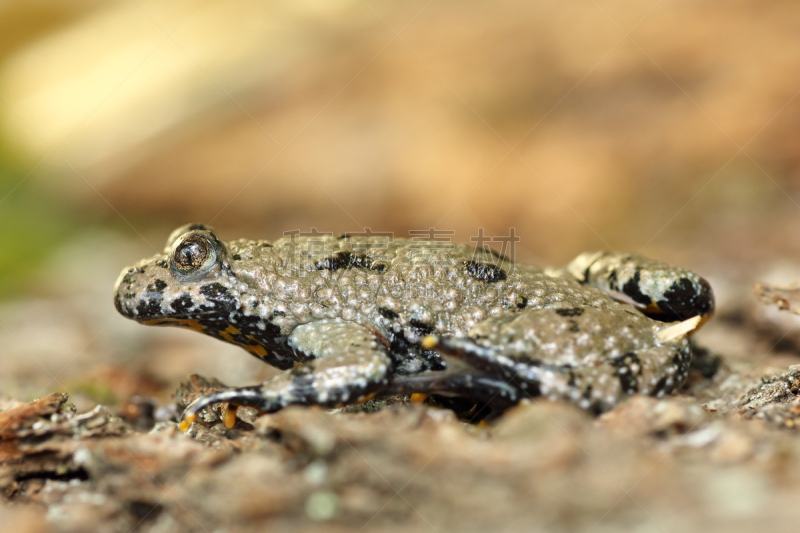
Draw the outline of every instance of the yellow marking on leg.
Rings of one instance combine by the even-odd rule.
[[[241,334],[241,331],[235,327],[231,325],[230,325],[223,331],[230,334]]]

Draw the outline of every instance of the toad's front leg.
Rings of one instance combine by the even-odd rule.
[[[198,399],[189,406],[184,413],[180,429],[187,430],[189,423],[195,421],[200,410],[211,404],[226,402],[233,406],[251,406],[261,412],[274,412],[292,404],[315,405],[331,408],[345,404],[359,402],[384,389],[389,382],[392,364],[388,351],[377,333],[359,324],[333,319],[319,321],[298,326],[288,338],[289,345],[297,353],[300,360],[309,360],[268,380],[261,385],[223,390]],[[232,427],[235,422],[235,412],[229,409],[224,418],[225,426]]]

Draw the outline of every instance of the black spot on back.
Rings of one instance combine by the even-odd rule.
[[[417,319],[410,319],[409,323],[415,334],[421,337],[428,335],[433,332],[433,327],[429,324]]]
[[[394,320],[398,318],[399,316],[396,312],[390,309],[379,307],[378,311],[380,315],[387,319]]]
[[[315,264],[315,269],[320,270],[326,270],[335,271],[347,267],[351,256],[350,252],[338,252],[332,256],[316,263]]]
[[[462,263],[465,267],[466,273],[472,277],[478,279],[487,283],[491,283],[507,279],[506,272],[492,264],[482,263],[474,261],[465,261]]]
[[[523,309],[527,306],[528,298],[524,296],[523,295],[517,303],[516,306],[519,309]]]
[[[364,254],[355,254],[348,251],[340,251],[327,258],[315,263],[315,269],[320,270],[329,270],[333,271],[350,268],[361,268],[370,269],[372,266],[372,260]],[[376,265],[375,271],[382,271],[386,268],[384,264]]]
[[[234,254],[232,257],[233,260],[237,260],[237,261],[242,259],[240,254]]]
[[[577,308],[558,309],[555,311],[558,315],[566,317],[573,317],[580,316],[584,313],[584,309],[576,307]]]

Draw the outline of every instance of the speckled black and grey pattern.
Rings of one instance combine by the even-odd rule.
[[[713,292],[708,282],[692,271],[674,266],[638,255],[603,252],[581,254],[564,269],[571,275],[585,283],[610,293],[624,296],[631,303],[656,320],[667,322],[685,320],[697,315],[710,316],[714,310]]]
[[[242,347],[285,373],[259,386],[227,392],[224,398],[270,411],[292,403],[331,405],[352,402],[390,386],[394,376],[413,376],[425,372],[440,372],[448,366],[442,354],[454,354],[469,362],[472,374],[468,378],[427,380],[437,392],[450,385],[452,394],[468,396],[494,389],[511,398],[506,385],[524,395],[539,394],[572,400],[586,408],[603,411],[633,392],[657,395],[672,391],[685,377],[689,354],[686,336],[664,343],[655,336],[663,325],[611,296],[623,292],[636,302],[631,279],[669,303],[677,316],[711,313],[714,301],[706,282],[693,273],[636,256],[623,256],[625,268],[615,267],[616,282],[603,287],[587,281],[612,277],[604,267],[620,254],[594,256],[577,275],[574,268],[544,271],[533,266],[498,262],[495,255],[457,244],[447,247],[406,240],[368,237],[292,236],[270,242],[243,240],[222,243],[209,228],[198,224],[180,228],[171,235],[164,252],[136,264],[121,273],[115,292],[115,307],[125,316],[150,325],[174,325],[190,328]],[[421,340],[429,335],[441,340],[432,350],[423,348]],[[227,400],[217,394],[204,403]],[[690,287],[674,284],[687,279]],[[681,297],[668,299],[677,290]]]
[[[687,375],[691,354],[688,338],[681,336],[668,342],[660,342],[654,335],[654,322],[626,304],[613,303],[602,309],[591,307],[563,309],[544,309],[515,314],[504,313],[487,319],[470,331],[468,339],[447,339],[442,341],[441,350],[461,359],[487,375],[501,378],[534,395],[543,395],[553,398],[567,398],[592,411],[602,412],[614,406],[622,397],[637,392],[658,397],[671,392],[683,382]]]

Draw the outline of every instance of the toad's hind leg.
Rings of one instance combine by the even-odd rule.
[[[487,318],[472,329],[466,338],[447,338],[425,337],[422,346],[463,361],[486,377],[503,380],[518,389],[522,397],[537,396],[568,400],[594,412],[605,412],[631,394],[637,393],[659,397],[669,393],[681,385],[686,378],[691,357],[691,350],[686,334],[697,325],[699,317],[675,324],[659,324],[624,305],[613,304],[601,310],[595,307],[528,310],[518,313],[503,313]]]
[[[387,393],[398,394],[411,394],[415,393],[432,394],[450,397],[463,397],[478,401],[505,406],[515,405],[520,400],[521,395],[518,389],[502,379],[485,375],[467,367],[459,370],[435,371],[430,371],[408,376],[395,377],[386,390]]]
[[[523,355],[498,356],[495,352],[468,339],[438,339],[436,349],[444,354],[461,359],[493,377],[503,379],[518,389],[520,399],[539,396],[570,401],[596,414],[607,411],[632,394],[638,393],[656,397],[662,397],[676,390],[686,379],[691,358],[691,353],[688,344],[677,350],[673,347],[657,346],[630,352],[596,361],[588,365],[546,364]]]
[[[607,292],[616,299],[634,305],[651,318],[664,322],[681,321],[697,316],[703,317],[703,322],[713,314],[715,305],[713,292],[708,282],[693,271],[671,265],[636,254],[626,254],[611,252],[583,253],[574,259],[565,269],[556,271],[557,275],[567,273],[581,282]]]
[[[261,385],[223,390],[201,398],[191,404],[185,411],[183,428],[196,419],[198,411],[209,405],[224,402],[237,406],[242,405],[251,406],[262,412],[273,412],[292,404],[315,405],[330,407],[357,402],[384,389],[388,383],[392,364],[386,347],[375,332],[359,324],[337,320],[322,320],[297,327],[288,338],[289,344],[302,360],[312,359],[265,381]],[[230,427],[235,420],[232,416],[226,415],[225,422]]]

